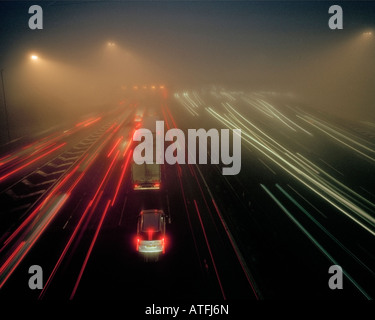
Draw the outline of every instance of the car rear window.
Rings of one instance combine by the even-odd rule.
[[[148,230],[153,229],[154,232],[158,232],[160,229],[160,214],[151,213],[149,214],[143,214],[143,219],[142,230],[143,232],[147,232]]]

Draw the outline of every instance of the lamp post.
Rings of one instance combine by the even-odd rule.
[[[10,141],[10,137],[9,124],[7,108],[6,104],[6,100],[4,84],[3,73],[3,69],[1,69],[1,76],[2,84],[3,96],[4,106],[6,122],[6,126],[8,138],[8,142]]]

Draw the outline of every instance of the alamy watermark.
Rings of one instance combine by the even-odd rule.
[[[136,130],[133,136],[133,141],[141,142],[134,148],[133,155],[133,159],[135,163],[140,164],[146,163],[147,164],[164,164],[165,162],[169,164],[186,164],[186,155],[188,164],[207,164],[207,153],[208,139],[210,139],[210,146],[211,164],[220,164],[220,159],[223,164],[229,166],[222,168],[222,175],[237,175],[241,169],[241,129],[233,129],[232,140],[232,156],[230,153],[230,129],[221,129],[220,135],[218,129],[210,129],[207,131],[204,129],[188,129],[188,142],[186,147],[184,132],[180,129],[174,128],[169,130],[164,134],[164,121],[156,121],[155,132],[144,128]],[[164,146],[165,141],[172,142],[165,150]],[[199,157],[197,163],[197,139],[198,143]]]
[[[43,289],[43,271],[41,266],[37,265],[33,265],[29,267],[28,273],[33,275],[29,278],[28,284],[30,289],[32,290],[39,289],[39,290]]]
[[[331,290],[339,289],[343,289],[343,271],[340,265],[331,265],[328,272],[333,275],[329,278],[328,285]]]
[[[29,25],[30,30],[43,29],[43,10],[41,6],[37,5],[33,5],[29,7],[28,13],[33,15],[29,18],[28,26]],[[328,13],[333,15],[329,18],[328,23],[329,28],[333,30],[338,29],[343,29],[343,11],[341,6],[337,5],[331,5],[329,8]]]

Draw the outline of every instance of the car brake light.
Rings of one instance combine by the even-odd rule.
[[[163,238],[161,239],[162,245],[162,251],[164,255],[165,252],[165,238]]]
[[[152,240],[152,238],[154,231],[151,227],[148,231],[148,240]]]
[[[136,239],[136,251],[139,251],[140,238],[138,236]]]

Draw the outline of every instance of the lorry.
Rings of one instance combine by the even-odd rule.
[[[159,190],[161,187],[161,164],[155,163],[148,163],[138,164],[133,161],[131,167],[133,190]],[[156,131],[155,126],[157,118],[148,116],[143,119],[142,127],[149,130],[152,136],[153,146],[153,152],[155,155],[155,137]]]
[[[132,180],[133,190],[159,190],[161,187],[161,164],[145,164],[147,163],[139,164],[133,162],[131,168],[132,176]]]

